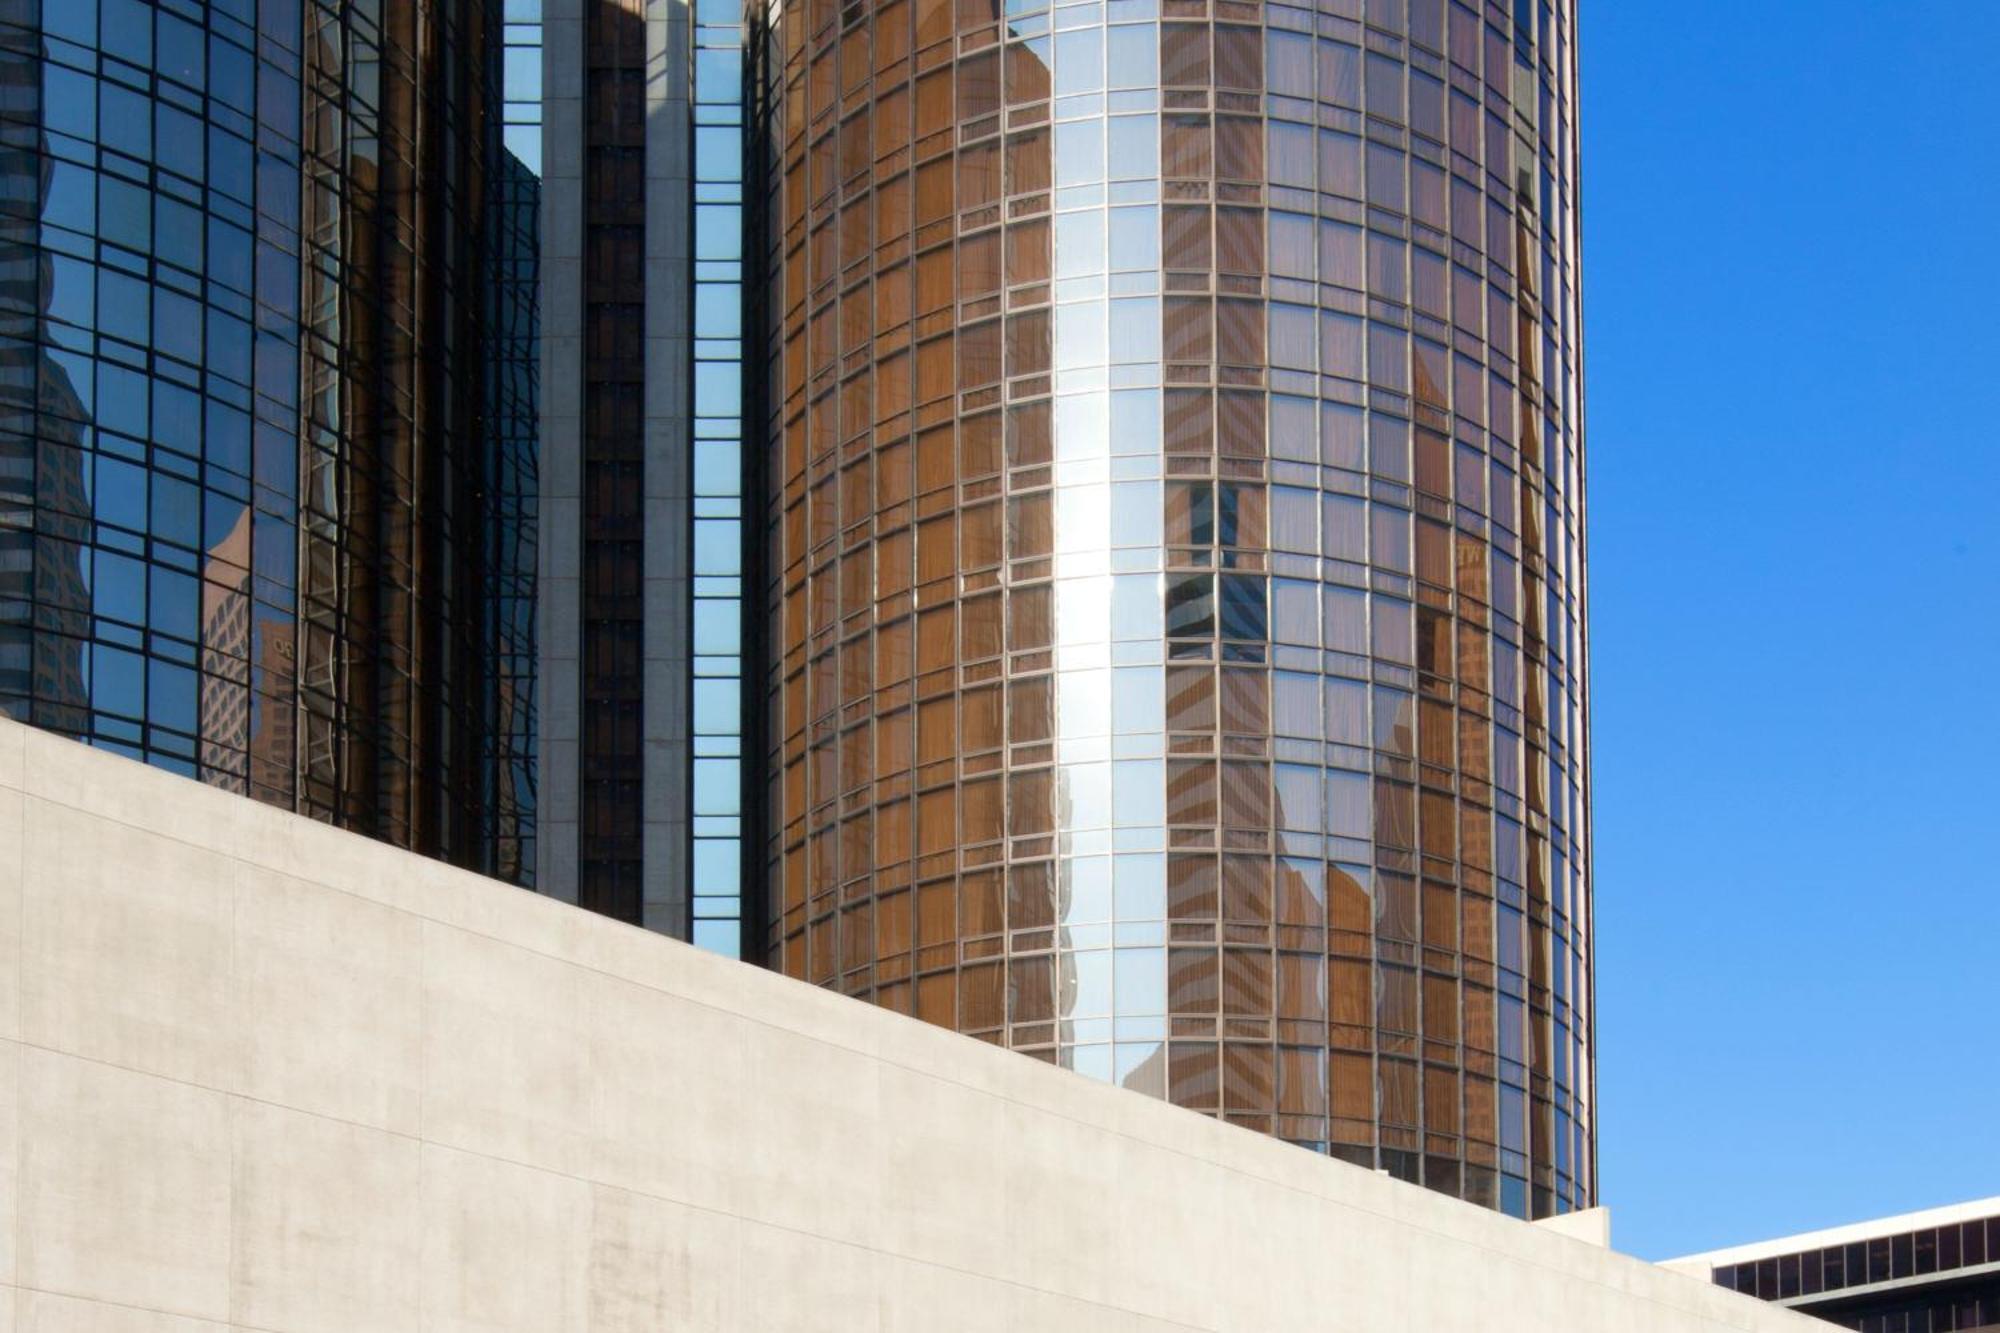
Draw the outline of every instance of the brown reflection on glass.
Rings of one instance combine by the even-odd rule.
[[[389,7],[376,26],[308,5],[301,37],[300,260],[259,251],[259,296],[295,308],[306,330],[297,353],[259,342],[259,391],[299,407],[297,444],[260,419],[256,443],[257,513],[246,515],[248,562],[228,532],[209,551],[205,650],[227,661],[224,641],[246,643],[249,667],[209,673],[204,699],[221,725],[247,712],[248,758],[209,767],[247,775],[250,792],[395,843],[470,864],[486,864],[479,782],[487,675],[496,668],[481,648],[482,506],[490,482],[479,438],[483,310],[478,295],[487,164],[485,139],[453,126],[483,123],[489,56],[480,8]],[[248,564],[251,598],[244,634],[236,634],[231,584]],[[297,577],[298,625],[260,600]],[[220,731],[204,743],[220,759],[230,747]],[[294,555],[284,520],[295,518],[301,534]],[[265,227],[280,205],[264,197]]]
[[[248,753],[251,735],[249,556],[252,512],[246,507],[223,540],[209,550],[203,571],[201,606],[203,652],[200,708],[202,781],[242,794],[248,793]]]
[[[1485,1204],[1538,1216],[1593,1200],[1587,797],[1572,4],[1547,5],[1538,30],[1503,31],[1455,0],[1360,6],[1172,5],[1156,20],[1054,28],[1048,15],[912,0],[865,14],[811,6],[768,14],[755,128],[768,159],[766,461],[771,583],[769,958],[789,973]],[[1156,437],[1143,471],[1158,516],[1132,565],[1156,588],[1157,778],[1151,843],[1086,848],[1097,804],[1127,796],[1068,750],[1090,682],[1075,667],[1067,543],[1106,480],[1078,468],[1080,416],[1105,386],[1143,386],[1148,415],[1112,426],[1108,453]],[[1090,351],[1092,309],[1135,294],[1157,302],[1157,366]],[[1156,233],[1105,242],[1121,202],[1155,210]],[[1158,893],[1153,930],[1114,936],[1138,916],[1124,895]],[[1136,151],[1120,120],[1142,116],[1150,139]]]
[[[765,36],[762,131],[779,208],[768,224],[771,437],[766,464],[776,605],[772,651],[771,961],[788,972],[998,1040],[1013,1021],[1048,1026],[1056,1015],[1053,724],[1049,477],[1047,382],[1051,356],[1049,202],[1048,69],[1025,44],[1000,50],[992,15],[926,2],[892,4],[840,34],[831,9],[789,11]],[[1040,933],[1039,951],[1010,968],[1006,932],[1010,915]],[[1007,867],[1009,843],[1030,853]]]

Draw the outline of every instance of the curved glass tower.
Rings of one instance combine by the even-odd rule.
[[[502,144],[500,6],[487,0],[329,5],[309,0],[0,0],[0,172],[0,712],[418,850],[522,879],[531,863],[537,180]]]
[[[896,0],[879,6],[769,3],[753,38],[753,153],[769,205],[760,224],[764,539],[754,554],[767,590],[767,949],[783,971],[1514,1214],[1548,1215],[1595,1199],[1574,0],[1319,0],[1317,8],[1214,0]]]

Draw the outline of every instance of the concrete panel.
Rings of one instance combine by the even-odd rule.
[[[586,1328],[591,1205],[589,1185],[575,1178],[426,1144],[423,1148],[420,1187],[423,1203],[421,1260],[425,1333],[579,1333]]]
[[[53,741],[31,745],[8,798],[21,799],[17,845],[27,850],[24,1044],[0,1041],[0,1280],[0,1307],[20,1328],[178,1333],[315,1330],[959,1329],[984,1330],[1478,1328],[1484,1333],[1811,1333],[1799,1317],[1541,1226],[1527,1225],[243,800],[176,821],[177,803],[217,795],[173,776]]]
[[[25,856],[23,796],[18,788],[0,787],[0,1041],[17,1038],[20,1030],[23,879]]]
[[[753,1085],[735,1121],[749,1151],[740,1153],[744,1173],[737,1211],[762,1221],[860,1245],[878,1238],[884,1155],[892,1146],[895,1128],[879,1102],[878,1064],[865,1052],[818,1041],[781,1029],[742,1032],[739,1039],[749,1038]],[[815,1163],[812,1185],[800,1189],[799,1165],[806,1160]],[[770,1069],[786,1069],[796,1075],[775,1081],[763,1075]],[[842,1090],[838,1098],[826,1095],[833,1087]]]
[[[1312,1235],[1319,1229],[1293,1217],[1311,1203],[1309,1196],[1281,1193],[1256,1200],[1260,1210],[1255,1228],[1215,1225],[1218,1219],[1242,1216],[1224,1206],[1232,1179],[1214,1166],[1194,1173],[1172,1149],[1119,1134],[1104,1144],[1105,1169],[1115,1184],[1095,1212],[1110,1211],[1109,1223],[1085,1221],[1079,1228],[1099,1239],[1106,1273],[1155,1272],[1139,1309],[1149,1315],[1214,1327],[1231,1321],[1245,1327],[1278,1327],[1283,1323],[1273,1312],[1255,1313],[1270,1291],[1243,1269],[1235,1250],[1245,1232],[1257,1238],[1256,1251],[1280,1256],[1287,1266],[1297,1261],[1288,1248],[1270,1244],[1272,1236]],[[1112,1303],[1121,1303],[1115,1292],[1081,1283],[1076,1289]],[[1297,1277],[1288,1273],[1274,1286],[1286,1292],[1297,1290]],[[1077,1244],[1077,1231],[1065,1228],[1072,1245]]]
[[[1012,1280],[1100,1299],[1109,1280],[1103,1227],[1048,1207],[1049,1199],[1112,1199],[1118,1186],[1108,1152],[1116,1136],[1102,1127],[1084,1124],[1067,1127],[1043,1109],[1016,1103],[1007,1107],[1008,1121],[1002,1151],[1007,1163],[1007,1191],[1002,1214],[1006,1222],[997,1241],[1001,1255],[1000,1273]],[[1013,1225],[1015,1219],[1036,1218],[1036,1225]]]
[[[467,911],[468,889],[481,902],[493,881],[481,879],[425,857],[413,857],[373,838],[335,830],[308,820],[299,820],[294,830],[299,836],[282,857],[253,862],[264,868],[396,910],[449,921]]]
[[[574,21],[552,20],[545,12],[542,34],[545,49],[544,62],[544,99],[578,100],[584,95],[584,63],[582,23]]]
[[[642,855],[649,869],[642,905],[641,926],[680,938],[690,930],[688,898],[691,826],[686,818],[648,818],[641,824]],[[644,759],[648,775],[658,773],[670,785],[653,790],[685,790],[685,783],[678,780],[679,768],[669,759],[660,758],[664,748],[648,744]],[[650,696],[645,707],[650,712],[653,706]],[[676,803],[677,811],[684,811],[686,806]]]
[[[1109,1307],[1035,1288],[1012,1287],[1009,1293],[1007,1328],[1018,1330],[1090,1329],[1097,1333],[1183,1333],[1203,1326],[1177,1322],[1156,1320],[1113,1307]],[[1343,1318],[1341,1327],[1363,1327],[1357,1322],[1349,1326]],[[1327,1323],[1323,1313],[1316,1327]]]
[[[929,1333],[936,1328],[937,1311],[953,1311],[952,1333],[1003,1333],[1012,1327],[1010,1307],[1015,1289],[1008,1284],[970,1272],[938,1267],[885,1255],[881,1257],[879,1273],[885,1294],[878,1323],[881,1333]]]
[[[690,406],[677,381],[685,380],[692,349],[683,333],[649,334],[644,347],[644,370],[650,395],[657,400],[650,405],[649,420],[667,422],[677,436],[687,429],[681,414]],[[673,473],[658,480],[648,479],[646,489],[647,496],[663,498],[686,492],[691,486],[686,473],[690,447],[683,437],[670,446],[668,462],[675,465]],[[687,282],[662,281],[657,284],[660,299],[688,301]],[[662,386],[657,394],[652,394],[652,385]],[[677,261],[678,268],[686,268],[686,260]],[[649,301],[655,284],[649,284]]]
[[[49,1293],[22,1291],[18,1297],[18,1322],[13,1326],[21,1333],[230,1333],[226,1324]],[[4,1318],[0,1318],[0,1330],[8,1327]]]
[[[580,745],[573,740],[558,739],[552,736],[544,742],[542,754],[547,762],[544,771],[539,775],[537,788],[538,806],[545,801],[550,809],[575,813],[580,807]],[[576,691],[558,686],[547,691],[552,710],[568,720],[577,718],[581,713]]]
[[[902,1067],[885,1064],[879,1074],[879,1105],[892,1109],[896,1127],[887,1149],[895,1155],[898,1169],[884,1177],[880,1202],[880,1238],[886,1250],[929,1264],[971,1273],[990,1267],[997,1237],[1008,1231],[1006,1212],[1009,1166],[1002,1152],[966,1153],[966,1141],[1004,1144],[1008,1104],[979,1090]]]
[[[584,1002],[589,1018],[589,1060],[593,1070],[616,1071],[614,1076],[594,1080],[591,1113],[591,1177],[721,1214],[732,1210],[741,1194],[742,1166],[734,1150],[744,1103],[753,1089],[733,1017],[622,978],[597,976],[586,986]]]
[[[423,1053],[423,1136],[434,1142],[575,1175],[587,1165],[589,1112],[588,1043],[580,1003],[581,973],[545,956],[457,929],[427,922],[424,928]]]
[[[1604,1248],[1611,1247],[1611,1216],[1608,1208],[1598,1207],[1539,1220],[1536,1225],[1560,1234]]]
[[[690,689],[685,641],[689,619],[689,576],[691,447],[686,391],[689,383],[691,299],[688,261],[691,243],[689,75],[692,71],[688,0],[645,0],[645,153],[646,201],[641,282],[644,302],[643,485],[645,498],[680,497],[678,504],[648,505],[644,513],[643,664],[644,823],[642,849],[646,901],[641,924],[684,940],[688,934],[688,875],[685,823],[690,739],[684,700]],[[678,655],[659,650],[662,634],[680,641]]]
[[[22,1050],[17,1280],[21,1286],[215,1321],[227,1318],[230,1250],[230,1154],[227,1096],[158,1077],[30,1047]]]
[[[550,821],[538,819],[538,873],[536,892],[550,896],[553,900],[573,903],[577,893],[576,876],[579,852],[579,826],[576,821]]]
[[[26,727],[10,729],[0,734],[0,788],[17,790],[22,786],[25,744],[30,733]]]
[[[752,1223],[743,1226],[738,1272],[741,1327],[774,1333],[854,1333],[879,1329],[881,1307],[895,1298],[885,1289],[881,1270],[887,1259],[876,1251],[778,1227]],[[785,1282],[770,1281],[773,1273],[788,1274]]]
[[[23,845],[22,1035],[32,1043],[216,1088],[233,1088],[238,1064],[230,989],[231,927],[231,862],[219,853],[31,797]],[[55,746],[83,750],[69,742],[52,741],[42,754],[56,754]],[[86,754],[101,768],[109,758]],[[203,797],[215,793],[190,783]],[[36,778],[51,765],[37,763]]]
[[[590,1233],[588,1326],[592,1333],[651,1333],[668,1328],[683,1333],[724,1333],[746,1327],[739,1308],[738,1225],[735,1219],[624,1190],[600,1186],[593,1191]]]
[[[421,1210],[412,1182],[419,1178],[419,1142],[413,1138],[248,1101],[236,1104],[233,1120],[232,1251],[232,1320],[252,1327],[316,1333],[396,1333],[419,1326]]]
[[[544,499],[540,519],[558,540],[550,544],[547,571],[550,577],[562,580],[574,579],[580,576],[582,519],[581,502],[575,499],[550,497]]]
[[[89,810],[96,815],[192,847],[214,850],[226,849],[233,855],[261,862],[280,854],[292,835],[291,825],[261,818],[262,806],[219,788],[193,782],[191,791],[167,803],[123,778],[132,761],[110,751],[94,749],[58,735],[23,728],[23,788],[52,803]]]
[[[234,873],[233,1005],[243,1028],[241,1091],[254,1098],[409,1134],[417,1134],[421,1068],[421,921],[408,913],[259,867],[236,863]]]
[[[541,241],[540,492],[541,542],[538,550],[539,702],[538,772],[540,776],[536,876],[538,892],[572,903],[577,898],[577,744],[580,723],[581,501],[583,330],[584,137],[582,99],[587,86],[585,8],[581,0],[547,0],[542,9],[544,190]]]
[[[0,1039],[0,1284],[12,1285],[17,1277],[16,1240],[19,1191],[19,1103],[21,1087],[21,1049],[17,1043]]]

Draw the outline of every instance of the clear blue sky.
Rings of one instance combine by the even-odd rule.
[[[1619,1248],[1650,1258],[2000,1193],[2000,570],[2000,4],[1990,0],[1757,0],[1729,4],[1586,0],[1581,18],[1602,1183]]]

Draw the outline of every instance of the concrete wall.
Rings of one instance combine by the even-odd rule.
[[[976,1330],[1169,1329],[1787,1330],[1823,1327],[1710,1286],[573,909],[23,728],[0,722],[0,1318],[0,1332],[266,1330]]]

